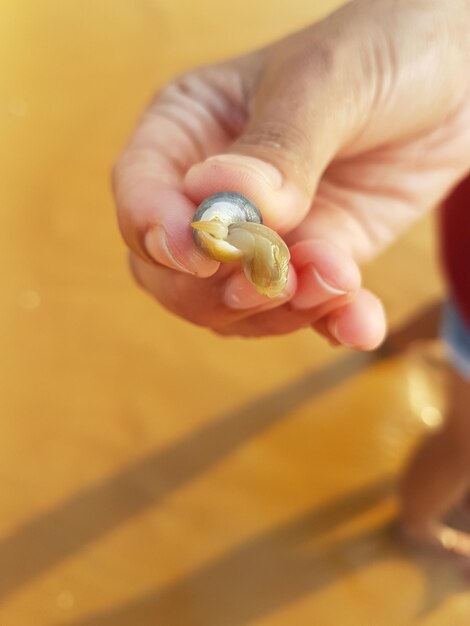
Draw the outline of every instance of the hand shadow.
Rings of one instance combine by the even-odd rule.
[[[364,567],[405,556],[415,558],[417,564],[428,576],[428,592],[420,611],[420,617],[432,610],[447,596],[463,589],[462,580],[448,564],[432,557],[404,553],[403,547],[396,540],[392,523],[385,523],[335,542],[324,541],[322,536],[382,502],[393,491],[393,481],[387,478],[335,499],[242,544],[221,557],[173,583],[150,592],[122,605],[58,626],[245,626],[310,594],[317,592],[358,571]],[[379,597],[374,599],[374,590],[369,590],[369,601],[381,607],[390,620],[381,623],[394,624],[394,615],[402,616],[414,607],[402,606],[396,594],[399,583],[389,595],[389,604],[382,588]],[[335,622],[333,606],[329,624]],[[370,616],[369,603],[363,610]]]
[[[357,374],[375,359],[374,355],[352,353],[279,388],[239,408],[215,417],[204,427],[162,450],[158,450],[114,475],[75,494],[55,507],[26,522],[0,541],[0,601],[14,591],[57,564],[141,512],[157,505],[160,500],[214,465],[253,437],[289,415],[299,405],[339,385],[345,380]]]

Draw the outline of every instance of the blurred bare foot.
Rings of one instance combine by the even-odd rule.
[[[432,550],[444,554],[452,555],[465,558],[470,566],[470,534],[461,531],[439,523],[420,526],[402,522],[399,527],[400,533],[404,539],[419,548]]]

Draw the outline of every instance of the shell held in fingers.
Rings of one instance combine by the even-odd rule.
[[[246,277],[260,293],[269,297],[275,297],[281,294],[287,282],[290,254],[287,245],[275,231],[263,225],[261,213],[252,202],[240,194],[229,192],[222,192],[209,197],[197,208],[192,225],[195,242],[209,257],[222,262],[240,261]]]
[[[262,216],[258,208],[248,199],[242,195],[234,192],[222,192],[213,195],[204,200],[197,209],[192,222],[209,221],[215,218],[219,219],[228,225],[238,222],[251,222],[261,224],[263,223]],[[197,230],[194,234],[197,236]]]

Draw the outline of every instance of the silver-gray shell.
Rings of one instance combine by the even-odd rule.
[[[241,194],[233,192],[222,192],[213,195],[204,200],[197,209],[193,218],[193,222],[202,221],[209,221],[217,217],[217,218],[228,226],[232,224],[242,222],[263,223],[261,214],[257,207],[247,198]],[[199,234],[197,231],[193,231],[193,235],[197,243]]]

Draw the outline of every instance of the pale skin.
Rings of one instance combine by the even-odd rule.
[[[224,335],[259,336],[285,334],[310,325],[334,344],[370,351],[382,343],[386,330],[385,315],[379,298],[361,286],[360,265],[376,256],[427,211],[437,205],[470,170],[470,0],[358,0],[349,3],[323,21],[260,50],[232,60],[188,72],[160,90],[146,110],[115,167],[113,181],[120,228],[130,250],[131,266],[136,280],[166,308],[185,319]],[[248,283],[238,265],[222,265],[206,257],[193,241],[190,224],[198,203],[221,190],[242,193],[260,208],[266,225],[280,233],[289,244],[291,259],[288,283],[278,298],[265,298]]]

